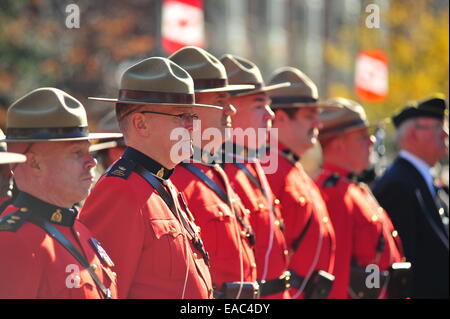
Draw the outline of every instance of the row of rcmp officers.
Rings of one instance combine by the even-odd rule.
[[[123,155],[117,160],[105,158],[106,172],[98,181],[84,204],[79,217],[75,204],[84,199],[93,180],[92,172],[95,163],[90,154],[87,140],[120,138],[118,133],[88,134],[85,110],[77,100],[58,89],[46,88],[35,90],[12,105],[8,111],[6,139],[10,151],[27,155],[27,162],[11,165],[19,195],[3,213],[0,222],[0,298],[341,298],[404,298],[411,269],[405,259],[400,238],[389,217],[376,201],[366,185],[356,183],[351,176],[366,168],[371,144],[366,117],[361,106],[345,98],[320,102],[315,84],[297,68],[283,68],[275,71],[268,85],[264,84],[258,67],[249,60],[227,54],[219,60],[204,50],[196,47],[185,47],[166,59],[156,57],[143,60],[127,69],[122,76],[117,98],[91,98],[115,104],[116,123],[123,134],[122,144],[107,142],[109,153],[115,157],[124,149]],[[266,156],[274,153],[279,164],[275,175],[255,155],[265,144],[265,139],[250,144],[244,140],[227,138],[226,129],[231,127],[265,129],[268,133],[272,124],[278,131],[278,144],[267,149]],[[305,172],[299,159],[318,139],[324,148],[325,164],[316,184]],[[208,128],[220,129],[224,139],[191,143],[196,118],[201,118],[201,134]],[[181,127],[190,133],[181,143],[189,151],[176,159],[170,154],[176,142],[170,139],[171,131]],[[364,267],[375,263],[382,271],[382,286],[378,289],[367,289]],[[67,265],[75,265],[79,271],[67,273]],[[357,144],[359,151],[347,152]],[[440,108],[437,113],[440,118],[444,111]]]

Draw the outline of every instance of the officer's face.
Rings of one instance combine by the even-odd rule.
[[[352,172],[359,173],[368,167],[370,163],[370,155],[374,141],[374,137],[370,136],[367,128],[362,128],[357,130],[351,131],[343,134],[341,138],[342,142],[342,155],[345,157],[345,161],[349,164],[348,167],[352,167]]]
[[[135,123],[140,135],[140,139],[149,143],[147,146],[152,148],[152,156],[160,160],[170,169],[182,161],[189,158],[193,153],[192,142],[193,144],[192,136],[194,128],[194,120],[191,116],[195,114],[200,108],[173,106],[156,107],[146,106],[133,115],[135,117]],[[146,111],[159,112],[174,115],[187,115],[183,119],[176,116],[150,113],[138,113]]]
[[[231,128],[232,124],[232,116],[236,114],[236,110],[233,105],[230,104],[230,97],[228,92],[211,92],[207,93],[200,93],[196,94],[196,102],[202,104],[214,105],[223,107],[223,110],[199,108],[195,111],[200,116],[201,132],[202,136],[201,141],[201,145],[195,145],[201,147],[211,143],[218,147],[229,137],[226,134],[226,128]],[[220,136],[212,135],[215,132],[220,132]],[[195,139],[193,143],[196,143]]]
[[[268,94],[263,93],[239,97],[233,97],[230,99],[231,103],[236,109],[236,114],[233,118],[233,128],[240,128],[243,130],[251,129],[255,131],[255,141],[253,141],[252,145],[246,145],[251,148],[253,147],[260,148],[266,143],[266,135],[269,130],[272,126],[272,121],[274,118],[274,114],[269,105],[270,101]],[[267,132],[265,134],[258,134],[258,129],[262,129]]]
[[[448,155],[448,126],[444,128],[444,122],[440,120],[432,118],[418,118],[413,130],[414,143],[419,151],[424,160],[432,166],[439,160]]]
[[[87,197],[94,178],[94,169],[96,165],[95,159],[90,155],[89,150],[90,143],[87,141],[78,141],[74,142],[49,142],[35,143],[29,152],[34,154],[34,166],[41,181],[41,186],[54,201],[56,203],[63,203],[67,206],[81,201]]]
[[[285,124],[287,129],[291,131],[290,135],[294,141],[292,142],[301,152],[305,152],[314,145],[317,141],[317,139],[321,125],[319,118],[319,112],[318,108],[314,107],[310,108],[306,107],[298,110],[293,119],[288,119]]]

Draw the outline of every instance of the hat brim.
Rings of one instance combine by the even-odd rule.
[[[263,93],[278,89],[288,87],[292,84],[289,82],[284,82],[282,83],[275,84],[273,85],[265,86],[261,88],[254,90],[244,92],[235,94],[233,94],[233,97],[237,97],[244,96],[252,95],[256,94]]]
[[[0,164],[19,163],[27,162],[26,161],[26,156],[22,154],[7,152],[0,152]]]
[[[92,97],[88,97],[89,100],[102,101],[100,102],[117,103],[137,104],[144,105],[155,105],[155,106],[159,105],[163,106],[165,105],[169,106],[182,107],[193,107],[210,108],[214,109],[223,110],[223,108],[219,106],[202,104],[188,104],[166,103],[152,103],[140,101],[126,100],[122,100],[110,98]]]
[[[120,133],[91,133],[87,136],[79,137],[61,138],[39,139],[14,138],[7,138],[0,140],[0,142],[6,142],[10,143],[13,142],[57,142],[72,141],[95,140],[121,138],[124,136]]]
[[[195,89],[193,90],[197,93],[207,93],[220,92],[237,91],[241,91],[246,90],[253,89],[256,87],[253,85],[228,85],[228,86],[216,88],[204,89]]]
[[[319,102],[311,103],[299,103],[279,104],[271,104],[271,108],[275,109],[282,108],[310,108],[331,109],[340,109],[343,107],[341,106],[336,104],[324,102],[322,101],[317,101]]]
[[[108,141],[110,142],[105,142],[101,143],[93,144],[89,147],[89,152],[91,153],[103,150],[117,147],[120,144],[116,141]]]

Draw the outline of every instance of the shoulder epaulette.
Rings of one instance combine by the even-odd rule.
[[[16,232],[27,220],[30,214],[29,210],[26,208],[22,208],[14,212],[8,214],[0,218],[0,232],[4,231],[11,232]]]
[[[324,187],[335,187],[337,184],[340,178],[340,175],[335,173],[331,175],[324,181],[323,186]]]
[[[105,172],[107,177],[119,177],[124,179],[128,179],[128,178],[131,174],[133,171],[136,164],[133,162],[122,158],[122,159],[118,160],[115,164],[108,168],[109,169]]]

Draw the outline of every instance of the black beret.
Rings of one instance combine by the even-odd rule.
[[[438,98],[437,96],[418,102],[414,105],[408,105],[398,114],[393,116],[392,119],[395,127],[397,128],[405,121],[413,118],[424,117],[435,118],[440,120],[444,120],[445,113],[447,106],[446,102],[444,98],[440,96]]]

